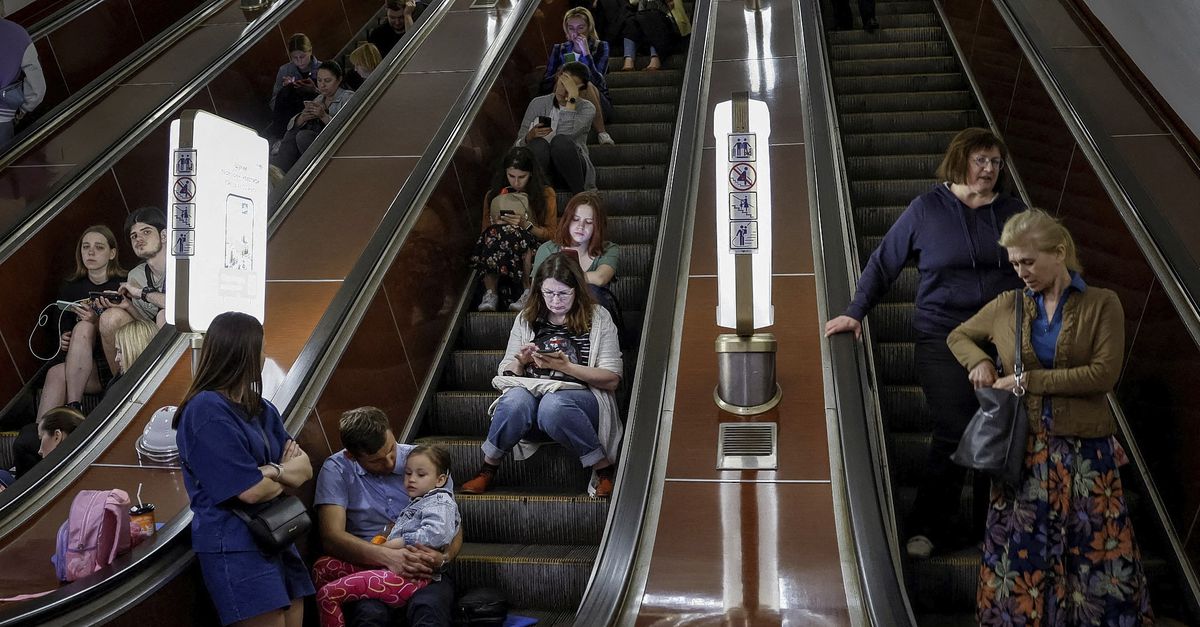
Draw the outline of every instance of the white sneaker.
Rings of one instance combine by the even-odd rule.
[[[484,294],[478,307],[478,311],[487,312],[493,312],[497,310],[498,302],[498,296],[496,292],[488,289]]]
[[[530,290],[526,289],[517,300],[511,303],[508,307],[509,311],[520,311],[524,309],[530,295]]]
[[[916,559],[928,559],[932,553],[934,546],[930,539],[926,536],[922,535],[916,535],[908,539],[906,546],[906,551],[909,556]]]
[[[598,141],[602,144],[611,145],[615,144],[614,140],[613,140],[608,132],[599,132],[598,135]]]

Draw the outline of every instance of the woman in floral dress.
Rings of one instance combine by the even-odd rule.
[[[977,600],[980,625],[1071,626],[1096,625],[1153,625],[1147,587],[1118,469],[1125,456],[1114,437],[1115,423],[1105,397],[1117,380],[1123,360],[1124,322],[1122,307],[1115,292],[1084,283],[1071,236],[1059,222],[1041,210],[1031,209],[1008,220],[999,240],[1026,289],[1002,294],[951,333],[946,341],[975,386],[1013,390],[1023,386],[1030,424],[1024,470],[1017,486],[993,483]],[[979,344],[993,342],[1003,363],[1011,360],[1015,345],[1014,301],[1019,295],[1025,308],[1022,357],[1025,372],[1020,381],[1010,373],[1001,376]]]

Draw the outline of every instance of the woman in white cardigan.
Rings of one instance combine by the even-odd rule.
[[[491,407],[492,419],[487,438],[483,444],[484,463],[476,477],[460,486],[460,492],[483,493],[491,487],[502,459],[512,450],[515,459],[524,460],[536,451],[536,443],[524,441],[533,436],[547,436],[578,456],[583,466],[595,470],[589,491],[594,497],[609,497],[613,488],[614,463],[623,434],[614,393],[620,383],[623,369],[616,326],[607,311],[592,299],[578,262],[564,253],[555,253],[539,266],[532,287],[533,296],[516,318],[506,349],[507,358],[499,364],[497,384],[505,390]]]

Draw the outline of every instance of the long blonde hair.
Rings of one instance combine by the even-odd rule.
[[[562,25],[564,34],[570,35],[567,29],[567,23],[569,19],[577,17],[582,17],[586,23],[588,28],[588,34],[587,36],[589,47],[593,47],[599,41],[596,32],[595,23],[591,13],[586,7],[576,7],[567,11],[564,15]]]
[[[132,364],[141,354],[157,332],[157,326],[149,321],[136,320],[122,326],[115,331],[114,342],[116,347],[122,352],[122,371],[127,372]]]
[[[1075,243],[1070,233],[1062,223],[1043,210],[1036,208],[1030,208],[1011,217],[1004,225],[999,242],[1002,247],[1029,245],[1041,252],[1055,252],[1061,249],[1064,254],[1064,263],[1069,271],[1082,272],[1082,266],[1078,259]]]

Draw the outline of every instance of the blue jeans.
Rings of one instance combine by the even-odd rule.
[[[534,439],[542,434],[561,444],[579,458],[583,466],[590,467],[608,458],[597,435],[599,408],[595,396],[589,389],[577,390],[562,390],[544,395],[540,400],[523,387],[508,389],[500,398],[494,412],[487,437],[481,448],[486,456],[493,459],[503,459],[521,439]]]
[[[631,58],[636,56],[637,43],[628,38],[624,38],[623,43],[623,52],[625,57]],[[650,46],[650,56],[658,56],[658,53],[654,46]]]

